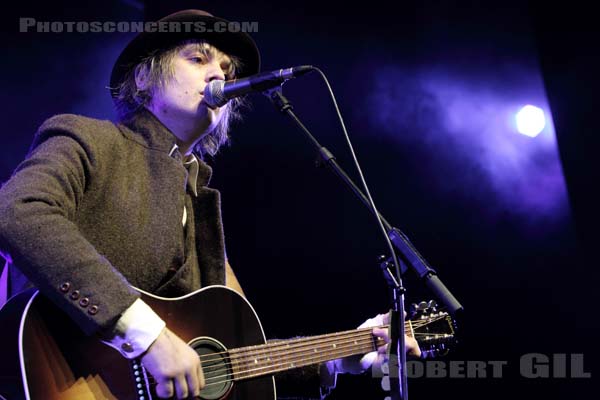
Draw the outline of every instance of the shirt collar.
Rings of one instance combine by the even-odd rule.
[[[188,172],[187,180],[186,184],[189,191],[190,189],[195,196],[198,196],[197,189],[197,184],[199,172],[199,162],[195,155],[193,153],[186,155],[183,159],[183,163],[186,168]]]

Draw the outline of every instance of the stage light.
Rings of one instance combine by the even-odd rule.
[[[543,109],[530,105],[526,105],[516,114],[516,123],[518,132],[526,136],[535,137],[543,130],[546,124],[544,113]]]

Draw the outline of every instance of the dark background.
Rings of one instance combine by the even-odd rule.
[[[182,8],[200,8],[234,21],[259,21],[259,32],[252,34],[262,51],[264,70],[303,64],[318,65],[329,77],[378,207],[392,224],[404,230],[466,309],[459,326],[459,342],[446,360],[507,361],[502,378],[422,378],[410,380],[411,398],[505,398],[538,396],[550,399],[585,398],[597,374],[595,322],[597,295],[596,251],[598,142],[595,126],[598,80],[598,22],[591,11],[572,1],[567,8],[532,2],[377,2],[352,6],[345,2],[250,3],[234,1],[112,1],[88,3],[62,0],[54,3],[21,1],[8,12],[3,26],[2,91],[0,95],[4,123],[0,144],[0,180],[4,182],[26,153],[35,129],[50,115],[69,112],[113,120],[112,103],[106,87],[113,60],[132,35],[119,33],[18,33],[18,17],[65,21],[155,19]],[[352,328],[388,306],[385,288],[375,258],[387,250],[370,215],[328,170],[313,168],[315,154],[289,121],[276,113],[266,99],[256,95],[244,120],[232,129],[233,144],[210,162],[215,170],[212,185],[221,190],[229,258],[269,337],[290,337]],[[287,83],[284,90],[312,131],[354,177],[351,161],[323,83],[314,74]],[[592,378],[527,379],[519,375],[519,358],[532,352],[546,355],[582,353]],[[530,102],[552,111],[553,123],[536,139],[519,136],[500,122],[509,105]],[[368,376],[342,377],[332,399],[383,398],[379,381]],[[409,302],[431,297],[413,276],[406,277]]]

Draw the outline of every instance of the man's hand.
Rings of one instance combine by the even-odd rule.
[[[196,397],[200,396],[200,391],[205,385],[204,377],[199,357],[197,353],[181,339],[165,327],[161,333],[142,358],[142,363],[148,372],[157,380],[156,393],[160,398],[170,398],[175,395],[177,399],[187,399],[189,396]]]
[[[379,349],[363,356],[352,356],[340,359],[334,361],[336,373],[347,373],[356,374],[361,373],[370,367],[379,368],[386,360],[390,340],[389,333],[387,328],[373,328],[373,336],[385,339],[386,344],[378,348]],[[380,314],[364,322],[358,328],[376,327],[389,324],[389,313],[385,314]],[[406,351],[410,356],[420,357],[421,351],[416,340],[412,337],[405,335]]]

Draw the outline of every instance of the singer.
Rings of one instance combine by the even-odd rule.
[[[205,156],[214,155],[228,142],[230,122],[239,116],[239,98],[233,98],[221,106],[209,105],[203,97],[209,82],[251,77],[260,71],[259,51],[253,39],[244,32],[142,32],[130,42],[115,62],[110,79],[110,92],[116,106],[118,122],[102,121],[75,115],[57,115],[44,122],[35,135],[30,153],[0,190],[0,250],[12,260],[11,274],[20,273],[60,310],[64,312],[86,336],[94,336],[104,343],[106,350],[124,359],[139,360],[151,378],[150,384],[158,397],[182,399],[201,396],[201,391],[209,387],[207,371],[195,350],[141,296],[137,288],[163,298],[176,298],[213,285],[224,285],[243,296],[243,291],[226,257],[219,192],[209,187],[212,169],[205,161]],[[338,373],[360,373],[385,357],[385,344],[371,353],[325,361],[277,376],[276,381],[301,383],[276,386],[278,397],[324,398],[334,385]],[[159,20],[209,24],[225,21],[201,10],[184,10]],[[386,324],[385,315],[379,315],[363,323],[362,327],[376,327]],[[420,351],[415,340],[407,336],[408,351],[418,357]],[[387,329],[372,328],[373,339],[387,340]],[[26,286],[19,287],[15,278],[11,288],[16,292]]]

